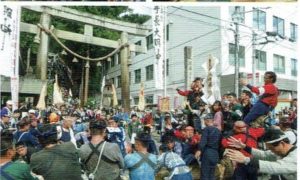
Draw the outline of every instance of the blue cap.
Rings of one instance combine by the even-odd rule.
[[[1,111],[1,117],[10,117],[10,116],[7,109],[5,108],[4,107]]]

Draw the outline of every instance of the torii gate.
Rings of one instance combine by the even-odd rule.
[[[37,12],[41,12],[40,25],[46,29],[50,29],[50,24],[51,16],[59,17],[73,21],[76,21],[84,24],[84,34],[82,34],[56,29],[52,32],[58,38],[72,41],[111,48],[117,49],[122,44],[128,44],[128,34],[139,36],[147,36],[147,33],[152,30],[147,26],[115,20],[94,15],[87,13],[80,12],[76,10],[64,7],[50,6],[25,6],[21,8],[25,8]],[[130,96],[129,81],[128,58],[131,51],[143,53],[146,53],[146,47],[133,44],[124,47],[120,50],[121,58],[121,87],[122,105],[127,112],[130,108]],[[49,47],[49,36],[45,31],[41,31],[40,38],[41,39],[37,57],[37,73],[41,80],[47,80],[47,62]],[[93,26],[106,28],[121,32],[121,40],[117,41],[96,37],[93,36]],[[21,22],[21,31],[24,32],[36,34],[40,33],[40,29],[37,25]],[[86,103],[88,92],[88,78],[85,86],[84,100]],[[87,76],[89,72],[89,67],[87,64],[86,69]]]

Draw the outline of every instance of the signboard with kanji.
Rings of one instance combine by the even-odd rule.
[[[153,15],[153,42],[155,53],[154,67],[155,77],[155,85],[156,89],[163,89],[163,84],[164,78],[163,77],[164,72],[165,54],[165,38],[164,25],[165,27],[164,18],[165,18],[164,13],[165,9],[162,7],[158,6],[154,6]]]

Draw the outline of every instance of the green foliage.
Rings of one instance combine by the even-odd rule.
[[[136,23],[138,24],[142,24],[147,21],[152,17],[147,15],[133,14],[127,14],[123,16],[122,19],[123,20],[130,22]]]
[[[53,96],[54,84],[50,83],[49,83],[47,85],[47,98],[49,102],[50,100],[51,104],[53,100]]]

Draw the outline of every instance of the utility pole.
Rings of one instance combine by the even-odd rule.
[[[239,96],[239,40],[240,36],[239,29],[239,23],[241,18],[240,15],[240,8],[241,7],[237,6],[235,7],[235,11],[233,19],[235,27],[234,35],[235,43],[235,76],[234,80],[235,92],[238,98]]]
[[[252,59],[252,85],[255,86],[256,82],[256,59],[257,59],[256,54],[256,41],[257,35],[254,30],[252,36],[253,40],[252,38],[252,54],[253,52]]]
[[[238,98],[239,96],[239,26],[238,22],[233,23],[235,24],[235,36],[234,34],[235,40],[235,75],[234,82],[235,88],[235,92]]]

